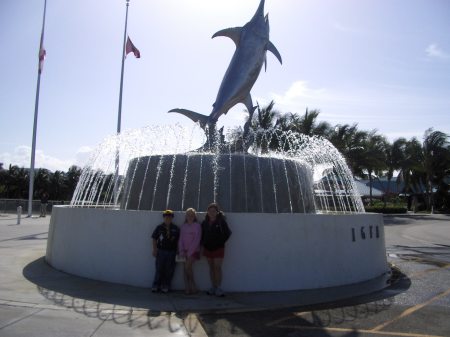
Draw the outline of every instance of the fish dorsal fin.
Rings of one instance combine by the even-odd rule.
[[[275,46],[269,41],[267,44],[266,49],[274,54],[279,61],[281,65],[282,63],[282,59],[280,54]]]
[[[212,37],[213,38],[217,37],[218,36],[223,36],[228,37],[233,40],[234,44],[235,42],[236,47],[238,47],[240,42],[240,36],[242,28],[243,27],[232,27],[234,28],[229,28],[221,30],[215,33]]]

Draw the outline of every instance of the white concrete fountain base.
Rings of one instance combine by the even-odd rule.
[[[250,213],[226,213],[227,220],[233,233],[227,244],[223,268],[223,289],[227,291],[277,291],[331,287],[358,283],[376,278],[388,272],[382,215],[376,214],[326,215],[316,214],[272,214]],[[80,208],[56,206],[52,212],[46,255],[47,262],[56,269],[72,274],[93,279],[142,287],[151,287],[154,273],[154,259],[151,252],[151,234],[156,225],[162,222],[161,212]],[[194,266],[196,281],[200,289],[208,289],[210,284],[206,259],[202,257]],[[172,285],[174,289],[183,289],[182,267],[178,265]],[[184,218],[184,213],[176,213],[174,221],[179,226]],[[376,287],[383,288],[383,281]]]

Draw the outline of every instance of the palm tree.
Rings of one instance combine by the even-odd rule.
[[[295,132],[295,128],[293,126],[299,123],[300,116],[298,114],[294,113],[289,113],[285,114],[280,114],[277,119],[275,127],[280,131],[282,132],[293,131]]]
[[[373,174],[380,175],[383,170],[386,169],[386,146],[387,142],[384,136],[377,134],[377,130],[373,130],[368,133],[366,138],[363,143],[362,160],[362,164],[366,171],[369,179],[369,195],[370,205],[372,205],[372,196]]]
[[[45,191],[49,194],[50,183],[52,172],[47,169],[45,169],[41,168],[41,170],[40,168],[35,176],[35,180],[34,185],[37,192],[39,196]]]
[[[65,195],[64,195],[67,189],[66,178],[64,172],[58,170],[56,171],[50,175],[50,192],[49,190],[50,197],[54,200],[61,200],[65,199]]]
[[[326,122],[317,122],[317,119],[320,113],[320,110],[316,110],[308,111],[308,107],[303,116],[299,116],[296,114],[290,114],[290,130],[296,132],[309,136],[322,136],[324,137],[328,135],[331,129],[330,123]]]
[[[72,165],[69,169],[66,175],[66,180],[68,192],[67,198],[68,196],[69,200],[72,196],[75,190],[82,172],[81,168],[75,165]]]
[[[8,198],[22,198],[27,197],[28,193],[28,171],[24,167],[20,168],[15,165],[10,165],[9,168],[6,181],[6,194]]]
[[[336,125],[334,129],[331,129],[328,135],[328,139],[346,159],[347,163],[354,175],[361,177],[364,176],[364,164],[362,158],[365,142],[369,134],[365,131],[358,130],[357,124],[349,125],[345,124],[343,125]]]
[[[7,182],[8,176],[7,171],[2,168],[0,164],[0,198],[4,198],[6,196],[7,190]]]
[[[425,199],[427,210],[433,212],[435,207],[434,191],[437,187],[440,192],[445,194],[449,187],[445,181],[450,174],[450,146],[448,140],[449,136],[442,132],[429,129],[425,131],[423,143],[414,138],[407,142],[405,148],[405,156],[401,164],[401,177],[404,181],[405,185],[405,191],[411,193],[424,191]]]
[[[392,144],[390,143],[386,143],[386,162],[387,170],[386,175],[388,182],[387,187],[387,191],[385,191],[384,207],[386,207],[387,199],[390,193],[390,184],[395,170],[399,170],[401,168],[401,164],[404,160],[405,152],[405,148],[408,141],[404,138],[400,138],[395,140]]]
[[[450,149],[448,140],[449,136],[442,132],[438,131],[434,131],[430,128],[425,131],[424,140],[422,144],[423,158],[423,167],[425,175],[425,188],[427,199],[427,209],[433,213],[434,209],[434,201],[433,190],[434,186],[438,186],[441,182],[450,166],[450,157],[449,153]]]
[[[351,142],[353,136],[357,130],[357,124],[353,124],[352,126],[345,124],[343,125],[336,125],[334,129],[333,128],[329,134],[328,139],[342,154],[347,151]]]
[[[402,159],[400,163],[400,171],[399,178],[404,182],[405,188],[405,193],[413,193],[421,190],[423,185],[423,169],[422,165],[423,159],[422,146],[420,142],[414,137],[406,142],[404,149],[404,154]]]
[[[255,140],[256,146],[260,149],[262,153],[267,153],[271,149],[278,149],[278,142],[275,136],[276,126],[277,121],[280,115],[278,111],[274,109],[274,101],[272,100],[268,105],[262,108],[257,104],[257,113],[253,115],[250,125],[251,130],[252,129],[255,136]]]
[[[251,124],[251,128],[254,130],[260,129],[265,130],[270,130],[274,128],[278,117],[280,116],[280,113],[274,109],[275,102],[272,100],[269,104],[261,108],[258,103],[257,108],[257,114],[253,118]]]

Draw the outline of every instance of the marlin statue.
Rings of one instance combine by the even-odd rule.
[[[222,114],[226,114],[232,107],[239,103],[243,103],[246,107],[249,114],[249,118],[244,127],[244,137],[247,135],[253,113],[255,109],[251,98],[250,91],[259,76],[263,63],[267,69],[266,50],[270,51],[276,56],[280,63],[282,63],[281,55],[276,48],[269,40],[269,22],[268,15],[264,16],[264,4],[265,0],[261,0],[258,8],[252,19],[242,27],[229,28],[218,31],[211,37],[224,36],[229,37],[236,44],[236,49],[220,86],[212,111],[209,116],[203,115],[190,110],[177,108],[169,111],[180,113],[188,117],[203,128],[210,138],[215,131],[215,126],[217,121]]]

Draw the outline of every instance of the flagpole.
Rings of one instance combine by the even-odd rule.
[[[38,112],[39,104],[40,82],[41,74],[41,51],[43,47],[43,41],[45,24],[46,12],[46,6],[47,0],[44,0],[44,4],[43,21],[41,35],[39,51],[38,66],[38,73],[36,94],[33,130],[32,146],[29,178],[29,187],[28,210],[28,217],[32,217],[32,205],[34,190],[34,179],[35,157],[36,142],[37,128]]]
[[[126,43],[127,31],[128,9],[130,0],[126,0],[126,10],[125,25],[123,43],[122,61],[121,68],[120,90],[119,95],[118,119],[117,126],[117,134],[120,134],[121,130],[121,119],[122,101],[123,85],[124,71],[125,51]]]
[[[125,55],[127,32],[128,9],[130,0],[126,0],[126,8],[125,25],[124,29],[123,48],[122,54],[121,73],[120,83],[119,100],[118,112],[117,129],[117,141],[121,132],[121,120],[122,104],[123,86]],[[114,203],[117,204],[118,200],[117,186],[118,182],[119,174],[119,148],[118,146],[116,151],[115,172],[114,195]]]

